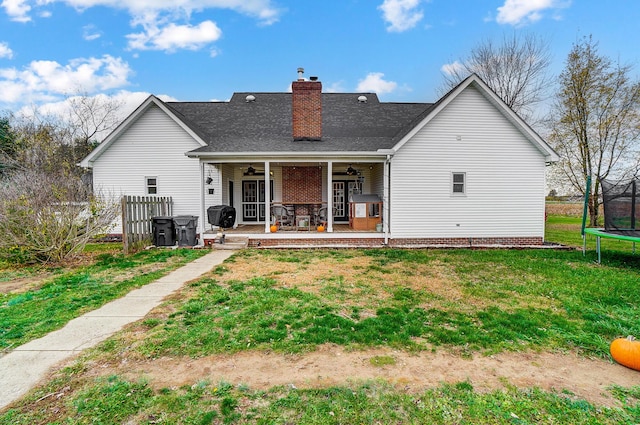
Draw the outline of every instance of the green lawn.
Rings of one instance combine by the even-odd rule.
[[[581,217],[572,217],[556,215],[549,215],[547,220],[545,232],[545,241],[559,243],[570,246],[583,248],[583,240],[581,234]],[[633,263],[640,260],[640,246],[637,255],[633,257],[633,243],[613,239],[601,238],[601,246],[602,258],[605,263],[615,264],[616,262]],[[594,260],[597,258],[596,253],[596,238],[591,235],[587,235],[587,259]]]
[[[69,321],[114,299],[120,297],[133,289],[154,281],[186,263],[207,253],[205,250],[178,249],[180,250],[159,250],[145,251],[129,256],[110,252],[97,255],[92,264],[75,267],[58,267],[44,271],[40,268],[5,269],[0,271],[0,282],[15,279],[27,279],[34,288],[29,290],[0,294],[0,352],[7,350],[37,338],[62,327]],[[93,244],[89,249],[99,252],[102,248]]]
[[[575,352],[585,356],[608,359],[608,345],[613,338],[630,334],[640,335],[640,264],[626,244],[609,244],[602,265],[595,264],[593,250],[584,258],[580,250],[407,250],[385,249],[353,250],[244,250],[185,288],[150,315],[89,352],[42,387],[36,389],[0,417],[0,424],[86,424],[90,423],[183,424],[337,424],[341,423],[492,424],[640,424],[640,387],[609,389],[610,394],[621,402],[617,408],[595,406],[560,389],[552,394],[536,388],[507,387],[489,392],[478,391],[467,381],[414,393],[406,392],[383,382],[355,383],[321,389],[273,388],[263,392],[239,383],[196,381],[180,387],[155,388],[153,382],[132,380],[114,374],[101,374],[98,365],[121,364],[134,359],[200,357],[218,353],[230,355],[247,350],[304,354],[327,342],[355,350],[373,347],[390,347],[410,352],[444,350],[464,357],[506,352]],[[550,215],[547,225],[547,241],[580,247],[579,220]],[[113,257],[113,268],[130,260]],[[5,301],[3,309],[12,309]]]

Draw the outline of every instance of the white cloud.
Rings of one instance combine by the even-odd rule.
[[[277,21],[281,11],[274,7],[271,0],[143,0],[7,0],[3,0],[0,6],[4,8],[7,14],[14,21],[26,22],[31,20],[30,13],[33,7],[55,3],[62,3],[80,10],[86,9],[97,6],[101,6],[127,10],[136,20],[143,17],[161,14],[167,14],[175,16],[189,17],[192,11],[213,8],[221,8],[234,10],[247,15],[255,17],[265,24],[271,24]]]
[[[455,61],[452,63],[442,65],[441,70],[444,73],[448,75],[452,75],[464,69],[464,68],[463,64],[458,61]]]
[[[142,31],[128,35],[130,49],[151,50],[165,50],[174,51],[178,49],[198,50],[221,37],[221,31],[214,22],[208,20],[194,26],[188,23],[193,11],[202,11],[208,9],[229,9],[258,19],[261,24],[268,25],[277,21],[282,11],[273,6],[273,0],[2,0],[1,6],[12,20],[23,22],[31,21],[31,15],[38,12],[50,15],[48,11],[37,10],[41,7],[54,3],[61,3],[81,11],[90,8],[99,6],[125,10],[131,15],[131,27],[142,26]],[[84,39],[90,41],[100,37],[101,33],[95,30],[92,26],[84,27]],[[212,57],[217,54],[216,50],[211,50]]]
[[[13,21],[24,22],[28,22],[32,20],[28,15],[31,9],[30,2],[29,0],[3,0],[0,6],[4,8],[6,12],[11,18]]]
[[[102,35],[101,31],[99,31],[95,25],[91,24],[90,24],[83,27],[83,38],[88,41],[92,41],[97,39],[101,37]]]
[[[374,72],[368,74],[364,79],[360,80],[356,90],[359,92],[373,92],[379,94],[389,93],[394,91],[397,87],[397,83],[392,81],[385,81],[383,78],[385,74],[378,72]]]
[[[541,19],[543,15],[542,12],[548,9],[557,9],[569,7],[571,0],[505,0],[504,6],[498,7],[498,13],[496,21],[501,24],[508,24],[517,26],[535,22]]]
[[[390,32],[401,32],[413,28],[423,17],[423,12],[417,8],[423,0],[386,0],[378,7],[383,13],[384,20],[388,23],[387,30]]]
[[[86,96],[88,100],[80,103],[99,105],[117,105],[117,109],[114,118],[117,123],[121,122],[125,119],[149,97],[150,93],[146,92],[133,92],[122,90],[112,94],[104,94],[102,93],[91,96]],[[45,103],[35,106],[24,106],[16,112],[16,116],[28,119],[32,118],[36,116],[57,118],[63,121],[65,121],[73,117],[72,110],[72,105],[74,102],[78,105],[80,96],[71,96],[61,100],[57,100]],[[107,136],[110,131],[104,131],[96,133],[95,137],[99,142]],[[157,95],[157,97],[164,101],[176,101],[177,99],[167,95]]]
[[[8,43],[6,42],[0,42],[0,58],[6,58],[11,59],[13,56],[13,52],[10,48]]]
[[[342,93],[346,91],[345,88],[344,81],[340,80],[331,84],[326,87],[323,87],[323,91],[330,93]]]
[[[66,65],[62,65],[54,61],[33,61],[24,70],[18,70],[14,68],[0,68],[0,102],[7,104],[37,102],[50,102],[62,96],[79,92],[94,93],[100,91],[117,89],[128,84],[128,79],[132,72],[128,64],[121,59],[106,55],[100,58],[86,58],[74,59]]]
[[[196,26],[186,25],[178,25],[171,23],[162,28],[152,24],[145,25],[145,32],[128,35],[129,43],[129,48],[133,50],[161,50],[174,51],[178,49],[182,49],[197,50],[206,45],[219,39],[222,33],[215,23],[211,21],[205,21]]]

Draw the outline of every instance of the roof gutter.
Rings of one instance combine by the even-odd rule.
[[[346,157],[350,158],[367,159],[377,159],[382,160],[386,159],[388,155],[392,155],[396,152],[392,149],[381,149],[376,151],[344,151],[322,152],[298,152],[294,151],[280,152],[275,152],[271,151],[267,152],[198,152],[190,151],[185,153],[185,156],[192,158],[206,159],[209,158],[249,158],[254,159],[257,157],[261,159],[301,158],[314,159],[313,160],[331,158],[337,159]]]

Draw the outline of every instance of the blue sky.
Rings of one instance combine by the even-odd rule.
[[[499,42],[504,34],[527,32],[543,36],[550,42],[553,63],[550,71],[557,76],[573,43],[590,33],[600,45],[600,52],[624,63],[640,63],[639,34],[640,0],[396,0],[4,0],[0,4],[0,111],[18,111],[22,108],[43,105],[61,109],[65,98],[78,93],[117,97],[131,108],[151,93],[174,100],[226,100],[236,91],[286,91],[297,76],[296,68],[305,67],[305,77],[318,76],[325,90],[343,92],[376,91],[384,101],[434,102],[439,97],[444,66],[464,57],[483,38]]]

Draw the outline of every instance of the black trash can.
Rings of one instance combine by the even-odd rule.
[[[175,235],[176,237],[175,224],[172,217],[168,216],[157,216],[152,218],[152,224],[153,244],[156,246],[173,246],[176,242]]]
[[[208,220],[209,224],[223,228],[231,228],[235,223],[236,215],[236,211],[233,207],[225,205],[215,205],[217,206],[212,206],[207,209]]]
[[[172,219],[175,223],[177,234],[177,238],[178,246],[193,246],[197,244],[197,226],[198,216],[191,216],[186,215],[182,216],[177,216]]]

